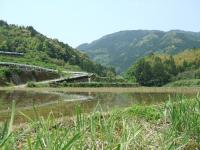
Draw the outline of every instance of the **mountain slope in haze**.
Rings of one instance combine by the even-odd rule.
[[[200,32],[192,32],[177,30],[172,30],[167,32],[156,30],[132,30],[128,31],[122,31],[115,33],[107,35],[99,39],[88,44],[86,43],[81,45],[76,48],[81,50],[89,55],[92,60],[101,64],[110,66],[115,67],[117,72],[120,73],[124,71],[140,58],[145,56],[151,53],[159,52],[163,53],[174,54],[178,53],[185,49],[189,48],[200,47]]]
[[[82,53],[66,44],[57,40],[58,39],[52,39],[45,36],[38,32],[31,26],[26,27],[14,25],[9,25],[4,21],[0,20],[0,51],[13,51],[25,53],[24,57],[17,58],[4,56],[0,56],[0,61],[8,61],[22,63],[37,65],[41,66],[48,67],[55,69],[59,68],[71,70],[76,69],[85,70],[83,71],[93,72],[103,76],[107,75],[107,71],[113,71],[112,69],[108,68],[96,63],[92,62],[87,55]]]

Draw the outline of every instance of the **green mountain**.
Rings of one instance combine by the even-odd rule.
[[[99,39],[88,44],[86,43],[81,45],[76,48],[81,50],[89,55],[92,60],[101,64],[114,67],[119,74],[124,71],[134,63],[141,58],[149,54],[157,52],[161,53],[174,54],[178,53],[185,49],[189,48],[200,47],[200,32],[190,32],[178,30],[173,30],[166,32],[155,30],[132,30],[128,31],[122,31],[115,33],[107,35]]]
[[[31,26],[26,27],[14,25],[9,25],[4,21],[0,20],[0,51],[9,51],[25,53],[23,57],[14,57],[4,56],[0,55],[0,61],[12,62],[29,64],[34,65],[41,66],[54,69],[77,70],[81,70],[89,72],[93,72],[98,74],[102,76],[106,76],[107,72],[113,71],[113,69],[105,67],[99,64],[92,62],[87,55],[69,46],[69,45],[59,41],[56,39],[52,39],[45,36],[38,32]]]

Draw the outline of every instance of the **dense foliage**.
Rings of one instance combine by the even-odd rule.
[[[128,69],[132,64],[136,62],[143,57],[148,55],[153,52],[160,52],[170,54],[174,54],[178,53],[187,48],[200,47],[200,33],[182,31],[178,30],[174,30],[167,32],[152,30],[134,30],[132,31],[123,31],[111,34],[103,37],[89,44],[84,44],[79,46],[78,49],[82,50],[88,54],[93,60],[97,62],[105,65],[109,65],[115,67],[117,72],[120,73]]]
[[[144,59],[141,60],[137,63],[136,68],[134,72],[135,73],[135,77],[137,80],[141,85],[150,86],[160,86],[165,84],[169,82],[171,77],[176,75],[177,73],[177,71],[175,63],[173,58],[171,57],[168,59],[162,62],[162,60],[158,57],[156,57],[150,62]]]
[[[0,51],[12,51],[21,52],[25,53],[25,59],[21,58],[22,59],[15,59],[15,61],[20,62],[31,63],[39,65],[43,65],[48,64],[48,65],[54,67],[52,68],[59,67],[59,66],[65,68],[65,64],[66,66],[67,70],[70,65],[70,69],[73,69],[73,66],[77,66],[82,70],[90,72],[94,72],[100,75],[105,76],[106,76],[107,72],[109,71],[114,72],[114,68],[107,68],[99,64],[94,63],[89,59],[87,55],[80,52],[66,44],[57,40],[58,39],[51,39],[43,35],[38,32],[32,27],[30,26],[26,27],[13,25],[9,25],[5,22],[4,21],[0,21]],[[1,55],[1,60],[5,61],[7,57],[2,57]],[[11,60],[13,59],[8,59]]]
[[[127,79],[132,80],[136,78],[137,82],[138,82],[142,85],[147,86],[161,86],[171,81],[179,80],[184,79],[191,79],[191,78],[195,79],[199,79],[200,77],[200,69],[199,71],[200,63],[200,49],[193,49],[191,50],[187,50],[183,52],[173,56],[165,55],[158,55],[152,54],[140,60],[135,64],[131,67],[129,69],[126,73],[125,76]]]

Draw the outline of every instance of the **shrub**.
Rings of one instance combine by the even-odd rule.
[[[36,87],[36,83],[31,81],[27,83],[27,87]]]

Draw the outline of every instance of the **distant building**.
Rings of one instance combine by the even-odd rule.
[[[4,55],[13,56],[24,56],[24,53],[15,52],[1,51],[0,50],[0,55]]]

